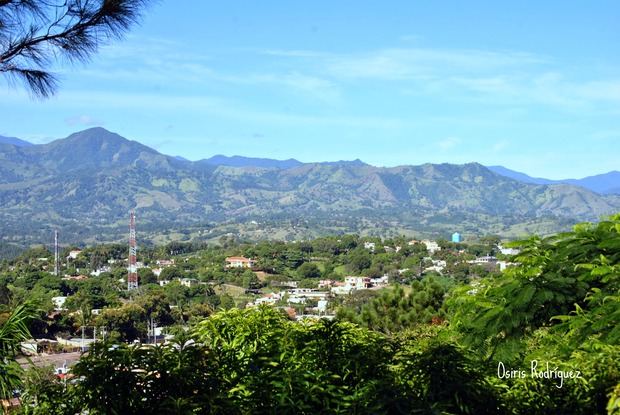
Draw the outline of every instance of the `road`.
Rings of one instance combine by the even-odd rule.
[[[68,367],[69,367],[76,363],[80,358],[82,352],[71,352],[67,353],[64,353],[45,355],[30,357],[29,360],[25,358],[20,358],[16,360],[22,368],[27,368],[33,365],[39,367],[51,366],[58,367],[62,367],[66,363]]]

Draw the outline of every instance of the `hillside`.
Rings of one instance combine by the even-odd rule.
[[[0,144],[8,144],[22,147],[25,146],[32,146],[33,144],[27,141],[14,137],[9,137],[1,136],[0,134]]]
[[[298,164],[291,167],[234,167],[210,164],[203,161],[193,162],[161,154],[150,148],[100,128],[93,128],[47,144],[24,147],[0,144],[0,210],[1,230],[4,241],[23,243],[47,241],[54,227],[62,228],[65,238],[75,241],[103,241],[124,238],[128,210],[137,209],[139,226],[143,236],[154,236],[174,230],[184,229],[185,237],[193,232],[186,229],[208,229],[229,223],[246,223],[250,221],[306,227],[310,231],[359,231],[372,228],[379,232],[401,232],[406,230],[445,234],[454,229],[472,233],[514,233],[528,225],[544,224],[546,232],[561,229],[574,221],[591,220],[620,210],[620,196],[602,196],[583,188],[569,185],[540,185],[526,184],[497,174],[477,163],[462,165],[445,164],[381,168],[368,165],[360,161]]]
[[[607,173],[587,177],[579,179],[569,179],[555,180],[533,177],[523,173],[508,169],[502,166],[487,166],[490,170],[503,176],[515,179],[523,183],[538,184],[569,184],[586,188],[600,194],[620,194],[620,171],[611,171]]]

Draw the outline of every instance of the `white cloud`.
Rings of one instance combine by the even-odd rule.
[[[493,153],[494,152],[500,152],[509,146],[509,142],[506,140],[502,140],[495,142],[492,146]]]
[[[389,48],[361,54],[336,56],[332,55],[325,56],[328,71],[335,76],[343,78],[368,78],[382,80],[392,80],[415,79],[421,77],[438,77],[452,73],[483,73],[512,67],[545,63],[547,59],[536,55],[520,52],[494,52],[471,49],[451,50],[420,48]]]
[[[459,145],[461,143],[461,139],[457,137],[448,137],[438,142],[437,144],[442,151],[447,151],[452,149]]]
[[[620,129],[615,129],[617,130],[606,130],[598,131],[592,134],[591,137],[594,140],[602,141],[609,140],[609,141],[614,140],[620,140]]]
[[[373,128],[384,130],[402,129],[415,123],[397,118],[347,115],[327,115],[295,114],[251,108],[237,102],[223,98],[205,95],[162,95],[149,93],[116,92],[84,90],[74,91],[60,91],[57,100],[57,106],[79,106],[88,105],[92,108],[123,108],[142,111],[146,109],[178,111],[231,119],[238,121],[251,121],[263,124],[272,124],[292,126],[305,125],[340,126],[359,128]]]
[[[65,123],[70,126],[103,126],[104,122],[96,118],[89,115],[78,115],[76,116],[69,117],[65,119]]]
[[[448,100],[460,100],[498,105],[543,105],[554,109],[571,112],[604,110],[608,114],[618,112],[618,108],[600,108],[606,105],[620,105],[620,79],[596,79],[594,74],[590,75],[592,79],[572,79],[563,72],[573,68],[559,68],[552,58],[520,51],[493,51],[469,49],[395,48],[386,48],[363,53],[339,54],[299,50],[270,52],[274,56],[301,64],[313,74],[336,81],[336,85],[353,82],[363,83],[362,87],[373,81],[393,83],[401,91],[409,91],[408,95],[428,95]]]

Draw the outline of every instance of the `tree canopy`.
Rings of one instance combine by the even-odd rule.
[[[35,96],[48,97],[56,91],[58,84],[57,77],[48,70],[54,59],[64,59],[71,62],[88,60],[91,55],[96,52],[101,43],[114,38],[120,38],[133,24],[137,22],[144,7],[153,1],[147,0],[55,0],[44,1],[36,0],[1,0],[0,5],[0,72],[11,77],[21,79]]]

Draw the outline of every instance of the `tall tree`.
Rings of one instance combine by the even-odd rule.
[[[152,0],[0,0],[0,72],[11,77],[23,80],[31,92],[37,97],[48,97],[56,91],[58,82],[56,77],[47,70],[54,59],[63,58],[70,61],[85,61],[96,51],[101,43],[114,38],[119,38],[139,19],[141,11]]]
[[[31,336],[26,323],[34,316],[34,312],[32,308],[29,304],[22,304],[14,309],[12,313],[2,322],[0,322],[0,399],[6,399],[11,397],[14,390],[18,388],[21,383],[21,375],[22,371],[19,365],[15,362],[14,358],[16,354],[20,349],[20,343],[31,338]]]

